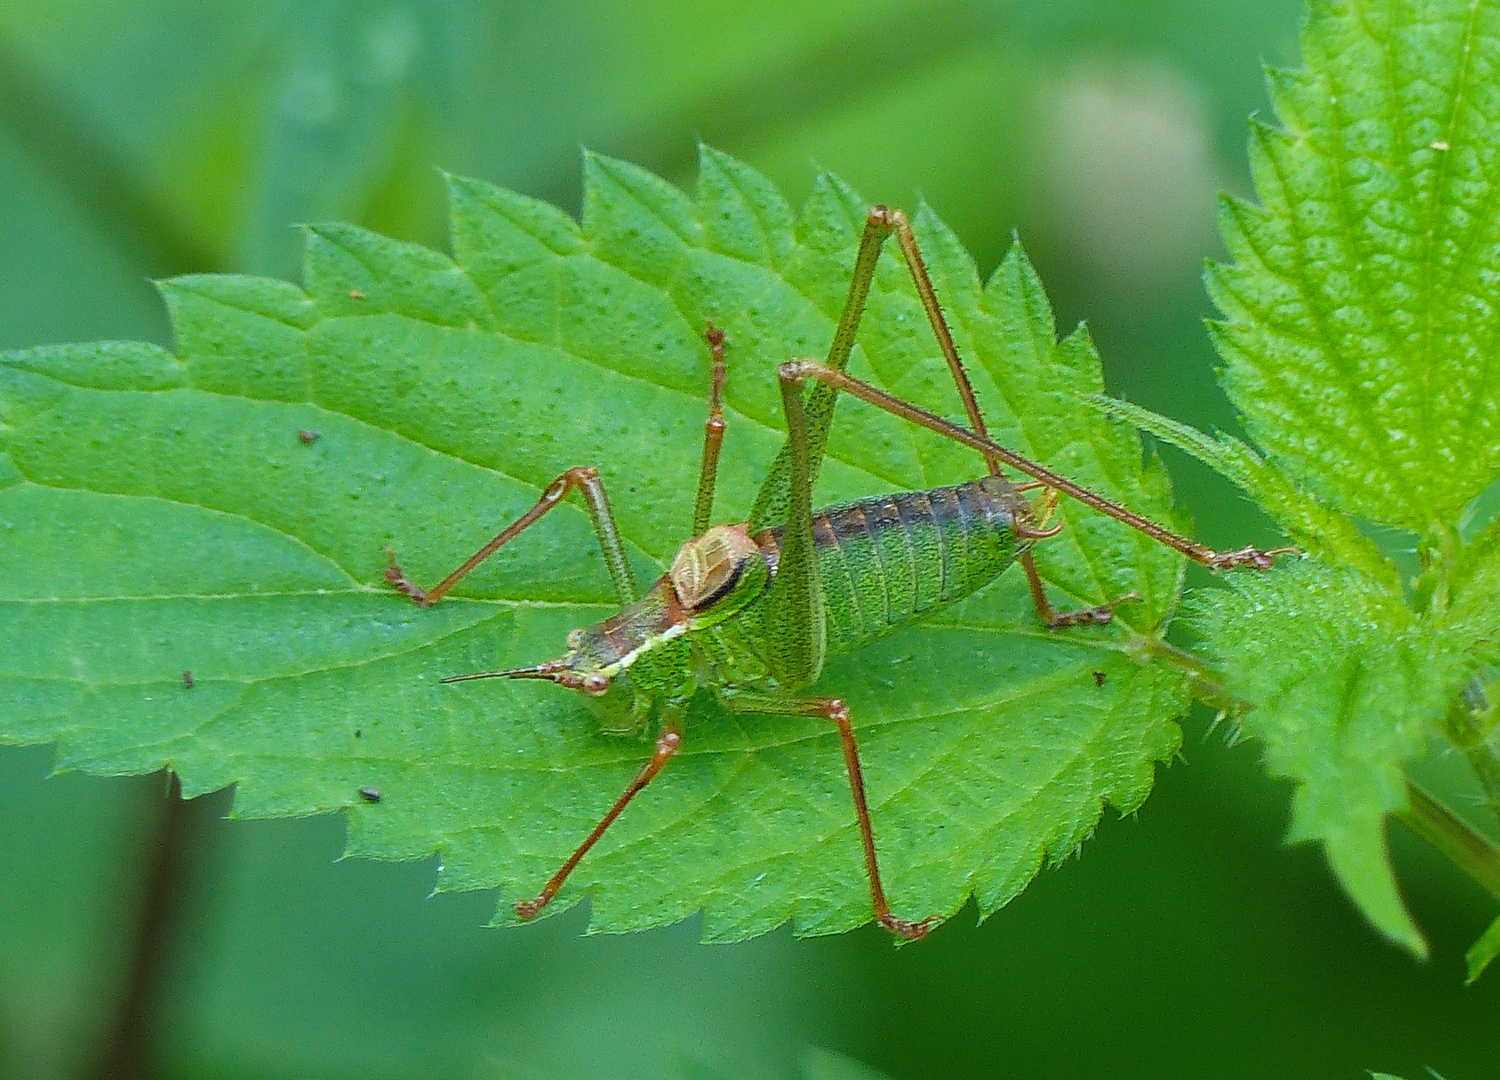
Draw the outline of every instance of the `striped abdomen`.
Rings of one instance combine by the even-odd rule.
[[[825,602],[828,656],[850,652],[928,614],[936,608],[968,596],[998,576],[1029,544],[1014,531],[1014,511],[1022,501],[1003,479],[988,477],[954,486],[872,497],[814,512],[813,533]]]

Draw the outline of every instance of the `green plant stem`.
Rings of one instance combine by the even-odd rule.
[[[1496,898],[1500,900],[1500,848],[1445,807],[1419,786],[1407,781],[1408,807],[1395,813],[1411,830],[1436,848]]]
[[[98,1080],[143,1080],[156,1074],[151,1061],[163,1022],[164,996],[170,982],[172,953],[183,927],[185,901],[199,865],[210,823],[227,813],[227,792],[184,801],[176,773],[166,775],[165,796],[151,807],[156,817],[142,852],[143,890],[126,969],[114,1016],[105,1032],[95,1076]]]
[[[1196,699],[1220,712],[1236,715],[1249,711],[1253,706],[1228,694],[1224,687],[1223,676],[1212,668],[1206,660],[1191,652],[1160,639],[1147,638],[1144,652],[1147,659],[1160,659],[1177,667],[1187,675],[1189,692]]]
[[[1487,809],[1500,821],[1500,763],[1490,736],[1493,732],[1493,710],[1480,680],[1476,675],[1450,711],[1447,722],[1448,735],[1464,756],[1484,792]]]

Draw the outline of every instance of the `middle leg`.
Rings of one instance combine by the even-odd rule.
[[[710,321],[704,333],[713,359],[709,417],[705,423],[704,441],[691,535],[696,538],[708,529],[711,518],[721,449],[726,427],[722,406],[727,371],[725,360],[725,334]]]
[[[794,699],[740,693],[721,694],[721,700],[730,711],[764,713],[793,716],[820,717],[834,723],[839,733],[863,848],[866,873],[875,917],[880,925],[899,938],[913,940],[924,937],[941,920],[935,916],[916,921],[902,919],[892,913],[883,887],[858,749],[848,708],[842,700],[834,698]]]

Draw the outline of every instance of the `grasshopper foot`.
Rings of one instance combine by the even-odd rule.
[[[399,591],[420,605],[426,607],[431,605],[427,592],[406,577],[397,560],[393,547],[385,548],[389,563],[384,573],[384,578]]]
[[[1053,630],[1082,625],[1106,625],[1113,620],[1114,609],[1122,603],[1141,599],[1139,592],[1131,591],[1103,605],[1068,612],[1052,613],[1047,622],[1048,629]]]
[[[545,895],[532,900],[525,900],[517,901],[514,906],[517,916],[524,920],[534,919],[546,905],[551,897]]]
[[[942,921],[938,916],[931,916],[916,922],[901,919],[887,912],[879,916],[878,921],[882,927],[903,941],[913,941],[922,939],[936,926]]]
[[[1225,570],[1244,567],[1260,570],[1272,569],[1276,557],[1282,555],[1302,555],[1301,549],[1294,546],[1287,546],[1268,550],[1261,550],[1249,547],[1227,552],[1213,554],[1207,561],[1205,565],[1214,570]]]

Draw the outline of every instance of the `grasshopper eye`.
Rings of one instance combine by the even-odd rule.
[[[584,677],[582,684],[582,688],[586,693],[597,696],[603,694],[610,687],[610,680],[602,675],[594,674]]]
[[[582,629],[573,629],[568,634],[566,640],[566,649],[576,651],[583,643],[584,635]]]

